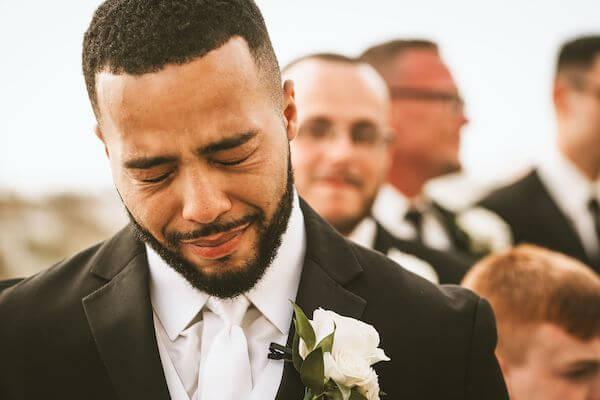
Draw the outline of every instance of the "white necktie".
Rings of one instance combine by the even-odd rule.
[[[243,295],[235,298],[226,300],[210,297],[207,303],[206,307],[221,318],[223,325],[216,335],[211,346],[198,384],[201,389],[201,400],[242,400],[248,397],[252,389],[252,380],[247,341],[246,337],[239,324],[244,316],[249,305],[249,301]]]

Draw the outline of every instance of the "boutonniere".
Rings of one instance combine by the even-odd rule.
[[[320,309],[314,310],[313,321],[309,320],[299,306],[293,303],[295,332],[292,350],[292,362],[306,388],[303,400],[378,400],[383,393],[379,389],[378,377],[372,366],[377,362],[390,360],[379,346],[379,335],[373,326],[352,318],[341,316],[331,311]]]
[[[510,228],[498,215],[486,209],[479,207],[475,207],[462,212],[457,215],[455,221],[458,227],[467,234],[470,239],[468,252],[484,255],[491,252],[501,251],[509,247],[512,243],[512,236]]]

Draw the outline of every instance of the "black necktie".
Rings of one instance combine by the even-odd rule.
[[[423,244],[422,226],[423,216],[422,212],[414,207],[410,207],[406,213],[404,218],[414,227],[416,235],[415,240]]]

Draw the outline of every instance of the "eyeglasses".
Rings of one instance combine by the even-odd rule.
[[[452,111],[457,112],[462,112],[464,108],[464,100],[458,94],[446,91],[412,87],[390,87],[390,95],[392,99],[408,99],[426,101],[439,102],[448,103]]]
[[[298,135],[298,139],[315,144],[330,143],[336,140],[343,134],[345,130],[338,127],[334,122],[327,118],[314,118],[303,123],[299,128]],[[351,143],[360,148],[373,148],[389,142],[391,136],[390,133],[382,131],[371,121],[362,120],[354,123],[348,129]]]

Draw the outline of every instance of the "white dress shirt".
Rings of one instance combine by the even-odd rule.
[[[439,277],[433,266],[426,261],[411,254],[403,252],[396,248],[390,248],[386,256],[394,261],[406,269],[434,283],[439,283]],[[360,222],[348,236],[348,239],[367,248],[373,249],[375,244],[377,229],[376,221],[370,217],[366,217]]]
[[[198,398],[202,383],[198,381],[208,350],[220,326],[219,318],[214,317],[213,313],[204,308],[209,295],[193,287],[152,249],[146,245],[150,275],[150,293],[160,357],[170,395],[173,400],[214,400]],[[247,339],[253,387],[249,400],[274,399],[281,380],[284,361],[267,359],[270,343],[286,344],[293,313],[290,300],[295,300],[302,270],[306,243],[304,221],[297,194],[294,193],[293,206],[287,229],[282,237],[282,242],[275,259],[255,287],[243,294],[251,303],[240,325]],[[184,348],[177,339],[189,333],[191,329],[197,337],[193,347],[197,349],[197,354],[188,365],[182,365],[181,354]]]
[[[545,154],[538,166],[539,176],[550,195],[560,209],[571,222],[582,243],[587,254],[592,258],[597,257],[599,250],[598,238],[595,230],[594,221],[588,207],[589,200],[593,197],[600,200],[600,180],[591,181],[568,159],[562,153],[556,146],[552,146]]]
[[[373,215],[384,227],[396,237],[407,240],[413,240],[416,236],[416,231],[414,226],[404,218],[411,205],[410,200],[391,185],[387,183],[380,188],[372,209]],[[433,213],[427,210],[432,206],[428,206],[424,200],[414,202],[413,206],[422,211],[423,216],[422,229],[423,242],[426,246],[440,250],[449,250],[452,246],[451,241],[446,232],[442,224]]]

